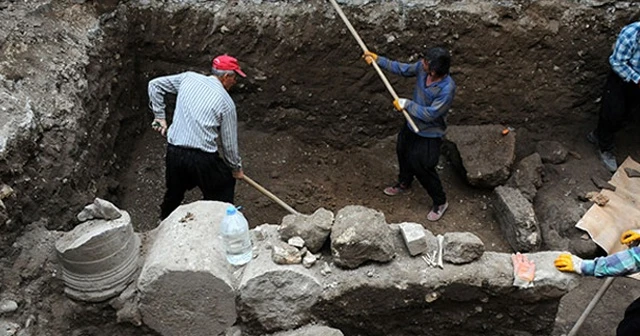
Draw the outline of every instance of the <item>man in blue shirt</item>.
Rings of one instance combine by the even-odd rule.
[[[611,67],[604,90],[597,128],[588,135],[588,140],[599,147],[601,160],[609,171],[615,172],[618,168],[615,156],[612,152],[614,145],[614,134],[624,126],[632,111],[640,106],[640,21],[625,26],[621,31],[618,37],[612,55],[608,58]]]
[[[368,65],[375,61],[382,69],[404,77],[416,77],[416,85],[413,93],[412,100],[401,98],[395,100],[393,104],[399,111],[406,110],[418,128],[418,132],[414,132],[406,122],[398,133],[396,149],[399,165],[399,173],[398,182],[393,186],[384,189],[385,194],[392,196],[399,194],[407,190],[415,177],[426,190],[433,201],[433,206],[426,218],[431,221],[439,220],[448,207],[446,196],[436,169],[440,154],[440,149],[447,125],[446,118],[455,94],[456,85],[449,73],[451,58],[449,52],[442,48],[436,47],[428,50],[424,59],[411,64],[394,61],[367,51],[363,56]]]
[[[640,247],[637,246],[640,242],[640,230],[628,230],[621,235],[620,242],[624,245],[630,246],[629,249],[616,253],[606,257],[600,257],[593,260],[583,260],[577,256],[566,253],[560,254],[554,263],[557,269],[564,272],[572,272],[586,276],[604,277],[615,276],[622,276],[635,273],[640,272]],[[624,319],[618,324],[616,336],[636,336],[640,335],[640,297],[628,306],[625,312]]]

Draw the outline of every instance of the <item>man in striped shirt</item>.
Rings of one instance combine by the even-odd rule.
[[[554,263],[558,270],[566,272],[574,272],[581,275],[598,277],[621,276],[640,272],[640,247],[637,246],[640,242],[640,230],[628,230],[621,235],[620,242],[624,245],[630,246],[629,249],[616,253],[606,257],[600,257],[593,260],[583,260],[577,256],[566,253],[560,254]],[[628,306],[625,312],[624,319],[618,324],[616,336],[636,336],[640,335],[640,297]]]
[[[618,168],[615,156],[612,151],[614,147],[614,136],[626,123],[633,109],[640,108],[640,20],[625,26],[621,31],[618,37],[612,55],[608,58],[611,66],[604,90],[597,128],[588,135],[588,140],[598,146],[600,151],[600,158],[609,171],[615,172]]]
[[[222,55],[212,59],[212,75],[207,76],[193,72],[184,72],[179,74],[155,78],[148,83],[150,106],[155,117],[152,127],[168,139],[166,158],[166,191],[161,208],[161,219],[165,218],[180,205],[187,190],[199,187],[205,200],[214,200],[233,203],[236,180],[244,177],[237,142],[237,122],[236,107],[228,92],[236,83],[236,76],[246,77],[235,58],[227,55]],[[167,93],[178,95],[171,125],[167,125],[164,100]],[[218,152],[218,136],[221,144],[222,158]]]

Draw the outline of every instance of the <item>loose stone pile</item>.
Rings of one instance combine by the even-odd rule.
[[[494,329],[505,335],[544,335],[550,333],[560,298],[578,284],[576,278],[556,271],[553,265],[556,252],[535,253],[528,256],[538,265],[533,289],[521,290],[513,286],[513,270],[509,254],[485,252],[483,243],[471,233],[447,233],[442,236],[444,267],[430,267],[421,256],[432,252],[438,245],[436,237],[426,229],[420,235],[418,223],[387,224],[381,212],[361,206],[348,206],[338,211],[335,217],[328,210],[320,209],[310,216],[284,217],[282,225],[263,224],[252,230],[254,260],[239,269],[227,264],[218,233],[218,227],[228,203],[200,201],[180,207],[153,232],[146,260],[135,286],[119,299],[119,318],[137,324],[144,323],[162,335],[188,334],[193,335],[269,335],[287,331],[300,333],[287,335],[308,335],[308,328],[330,326],[335,334],[399,335],[420,334],[459,335],[462,331],[472,334]],[[299,257],[293,262],[276,263],[284,259],[277,253],[281,247],[317,257],[317,263],[303,265]]]

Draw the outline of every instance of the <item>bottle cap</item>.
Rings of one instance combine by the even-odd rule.
[[[235,207],[233,206],[228,206],[228,208],[226,210],[226,214],[229,215],[234,215],[236,212],[237,211]]]

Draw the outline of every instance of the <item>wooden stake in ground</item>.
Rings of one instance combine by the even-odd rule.
[[[360,37],[335,0],[329,0],[352,34],[364,52],[367,52],[368,50],[366,46]],[[382,71],[374,60],[371,64],[379,75],[387,88],[391,94],[394,100],[400,99]],[[405,118],[415,132],[419,131],[418,127],[415,124],[408,113],[404,108],[402,112]]]

